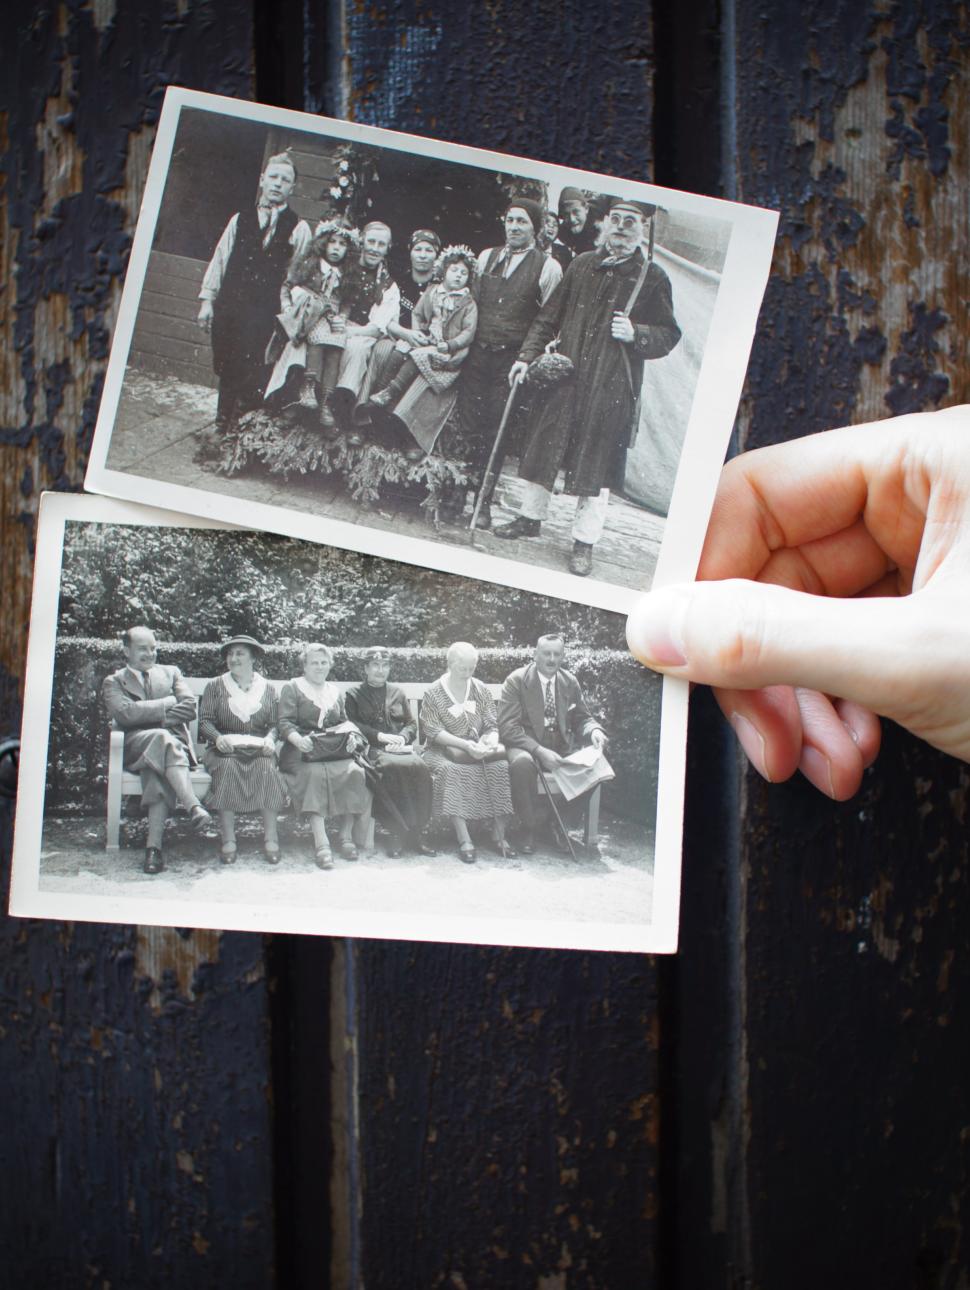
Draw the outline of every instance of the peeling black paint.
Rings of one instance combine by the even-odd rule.
[[[939,405],[950,389],[950,378],[938,368],[940,345],[935,336],[950,320],[942,310],[929,308],[921,302],[911,306],[910,315],[912,326],[902,335],[899,352],[892,360],[890,371],[893,383],[886,395],[886,402],[894,415],[922,410]]]

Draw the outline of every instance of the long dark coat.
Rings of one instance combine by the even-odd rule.
[[[518,357],[529,363],[541,354],[550,340],[559,336],[559,351],[574,363],[574,377],[553,389],[530,428],[520,462],[519,476],[551,489],[561,468],[566,470],[565,492],[595,497],[603,487],[618,488],[622,483],[626,449],[630,444],[646,360],[665,357],[679,341],[681,333],[673,313],[671,285],[665,272],[652,262],[630,316],[636,330],[633,342],[625,345],[611,337],[613,312],[625,310],[643,264],[643,253],[639,249],[628,261],[605,267],[606,251],[581,253],[569,265],[561,282],[534,320]],[[625,349],[630,372],[622,354]]]

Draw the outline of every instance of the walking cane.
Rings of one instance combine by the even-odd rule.
[[[524,373],[518,373],[510,390],[486,467],[481,485],[478,492],[469,527],[472,543],[474,543],[475,531],[483,502],[487,494],[489,482],[495,460],[505,432],[519,384],[523,378]]]
[[[538,761],[534,759],[534,763],[541,783],[546,794],[548,802],[560,831],[566,842],[573,861],[578,859],[572,840],[567,830],[557,807],[546,776]]]

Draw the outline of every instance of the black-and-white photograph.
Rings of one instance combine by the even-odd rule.
[[[602,610],[297,539],[192,520],[104,499],[47,494],[42,508],[24,723],[32,732],[21,767],[11,911],[22,915],[582,948],[673,949],[676,941],[680,800],[675,786],[666,793],[670,816],[658,847],[662,680],[635,663],[625,646],[623,617]],[[668,770],[670,784],[682,774],[683,730]]]
[[[680,474],[681,511],[704,510],[730,432],[770,258],[776,216],[753,208],[353,125],[181,91],[168,91],[130,265],[87,480],[89,489],[235,522],[246,508],[247,524],[622,610],[654,578]],[[690,428],[691,465],[682,471]]]

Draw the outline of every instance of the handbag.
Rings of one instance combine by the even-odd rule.
[[[498,744],[483,758],[475,758],[464,749],[451,746],[442,747],[441,751],[446,758],[456,764],[463,765],[485,765],[506,759],[506,751],[504,745]]]
[[[301,759],[306,762],[322,762],[348,759],[352,757],[351,742],[352,738],[359,738],[354,731],[329,732],[325,731],[312,731],[309,736],[313,743],[313,750],[301,753]]]

